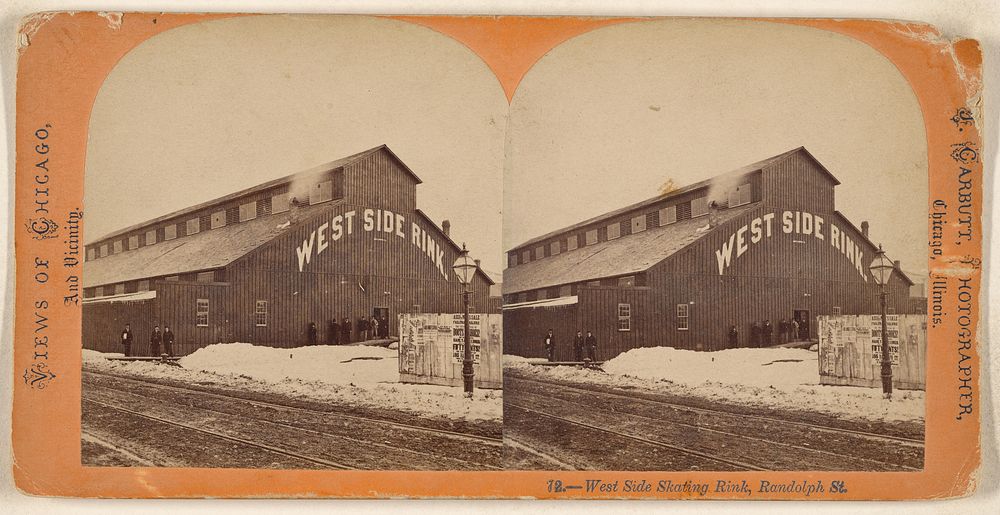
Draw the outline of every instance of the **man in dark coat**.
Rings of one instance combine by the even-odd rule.
[[[160,356],[160,344],[162,340],[162,335],[158,325],[156,325],[150,337],[150,356]]]
[[[762,338],[763,342],[763,346],[771,346],[772,342],[772,328],[771,324],[769,320],[765,320],[761,328]]]
[[[328,343],[332,345],[336,345],[339,343],[340,335],[340,325],[337,318],[335,318],[330,321],[329,326]]]
[[[551,328],[547,333],[544,339],[544,344],[547,354],[549,363],[555,361],[554,357],[555,351],[555,345],[554,338]]]
[[[728,348],[737,348],[739,345],[739,334],[737,329],[735,325],[731,325],[728,334]]]
[[[124,329],[121,335],[121,342],[123,346],[124,350],[124,355],[129,358],[132,355],[131,350],[131,346],[133,342],[133,337],[132,333],[130,329],[130,324],[126,324]]]
[[[382,336],[387,339],[390,335],[390,331],[389,322],[387,316],[383,315],[381,318],[379,327],[382,332]]]
[[[586,336],[585,343],[587,350],[587,356],[590,361],[596,361],[596,357],[597,343],[596,339],[590,330],[588,331]]]
[[[368,338],[368,319],[364,317],[358,317],[358,336],[360,336],[362,341],[366,341]]]
[[[310,322],[307,331],[307,337],[309,345],[315,345],[317,342],[318,333],[316,325],[314,322]]]
[[[174,342],[175,338],[173,333],[168,326],[164,326],[163,339],[164,353],[168,356],[173,356],[172,350],[172,346]]]
[[[351,343],[351,336],[352,330],[351,323],[349,318],[345,317],[341,324],[341,344],[347,344]]]
[[[573,350],[574,348],[574,361],[580,362],[583,360],[583,356],[584,338],[581,331],[577,331],[574,341]]]
[[[758,322],[752,322],[750,328],[750,348],[756,348],[760,347],[761,330],[757,323]]]

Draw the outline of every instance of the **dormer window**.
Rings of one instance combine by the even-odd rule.
[[[642,214],[631,219],[631,233],[634,234],[645,231],[646,229],[646,215]]]
[[[226,225],[226,210],[221,210],[216,212],[212,213],[211,218],[211,229],[215,229],[223,227]]]
[[[128,238],[128,242],[127,249],[129,250],[133,250],[138,248],[138,235],[133,235]]]
[[[177,224],[172,224],[164,227],[164,241],[176,239],[177,235]]]
[[[561,250],[561,241],[555,241],[550,244],[550,256],[554,256],[559,254]]]
[[[289,193],[285,193],[277,194],[271,198],[271,213],[275,214],[289,211]]]
[[[621,223],[612,223],[607,228],[607,240],[611,240],[616,239],[621,236]]]
[[[157,243],[157,233],[155,229],[145,232],[145,245],[152,245]]]
[[[197,217],[187,220],[186,225],[186,234],[190,236],[196,234],[200,231],[200,218]]]
[[[309,197],[311,205],[329,201],[333,199],[333,186],[332,181],[324,181],[317,184],[311,189]]]
[[[257,218],[257,202],[248,202],[239,206],[239,221],[243,222]]]
[[[751,203],[751,186],[748,182],[737,187],[729,192],[728,201],[728,207],[734,207]]]
[[[709,209],[706,196],[696,198],[691,201],[691,216],[692,218],[709,214]]]
[[[659,225],[662,226],[674,223],[677,221],[677,209],[675,204],[670,206],[666,207],[659,210]]]
[[[567,250],[570,251],[574,250],[578,248],[578,235],[574,234],[567,239]]]

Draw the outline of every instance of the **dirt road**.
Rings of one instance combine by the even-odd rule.
[[[160,379],[115,376],[84,368],[82,391],[82,460],[88,466],[223,467],[293,469],[495,470],[502,467],[501,424],[424,418],[399,412],[303,401],[272,394],[238,392],[211,385],[191,385]]]
[[[745,470],[837,470],[850,471],[921,470],[923,462],[923,427],[915,424],[880,424],[841,420],[816,413],[767,410],[649,392],[542,378],[513,369],[505,369],[504,408],[505,467],[509,469],[645,470],[705,470],[722,471]]]

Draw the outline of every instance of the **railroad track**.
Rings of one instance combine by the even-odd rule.
[[[746,470],[763,471],[768,470],[755,465],[698,451],[680,446],[646,438],[601,427],[534,409],[507,402],[504,407],[516,409],[539,416],[586,428],[595,431],[616,436],[622,438],[639,442],[707,460],[725,464]]]
[[[259,449],[334,469],[345,470],[353,470],[354,468],[343,464],[320,458],[309,456],[266,444],[228,435],[223,433],[163,418],[88,398],[84,396],[82,401],[98,405],[110,410],[117,411],[156,422],[162,424],[176,427],[247,446]]]
[[[627,412],[628,417],[647,420],[655,424],[663,424],[686,427],[701,432],[711,433],[740,440],[756,442],[768,446],[776,446],[808,454],[825,456],[848,462],[860,462],[879,466],[879,469],[890,470],[899,470],[918,471],[922,469],[902,464],[876,459],[834,452],[823,449],[798,445],[778,440],[731,432],[673,419],[656,418],[632,412]],[[549,400],[556,399],[568,402],[576,402],[575,399],[570,399],[548,392]],[[519,396],[537,397],[538,393],[518,392]],[[538,404],[538,400],[531,403]],[[769,468],[765,470],[775,470]]]
[[[123,381],[143,384],[174,391],[193,392],[203,395],[218,398],[238,401],[255,406],[290,411],[297,411],[320,415],[336,415],[336,417],[380,424],[406,430],[440,435],[455,439],[459,439],[481,443],[493,446],[501,447],[503,443],[502,438],[497,438],[410,424],[363,416],[348,414],[337,411],[327,410],[321,410],[265,401],[249,399],[239,396],[207,391],[203,389],[165,384],[158,382],[89,370],[82,373],[85,376],[89,374],[103,376]]]
[[[526,444],[509,436],[504,436],[504,444],[540,458],[543,460],[553,464],[563,470],[577,470],[577,467],[561,460],[551,455]]]
[[[285,423],[262,419],[255,419],[255,421],[276,427],[313,434],[319,436],[339,441],[346,441],[353,442],[362,446],[380,448],[394,454],[403,453],[414,455],[433,461],[442,461],[462,464],[473,470],[486,468],[487,469],[500,470],[501,468],[484,463],[471,461],[450,456],[444,456],[407,448],[390,445],[369,440],[345,436]],[[90,384],[88,388],[96,388],[138,398],[145,402],[149,402],[151,398],[136,393],[119,390],[101,385]],[[238,416],[232,413],[203,406],[184,405],[184,407],[215,413],[231,417]],[[356,465],[353,469],[359,469]]]
[[[924,448],[924,440],[892,435],[886,435],[844,428],[840,428],[797,421],[792,421],[759,415],[745,414],[707,408],[695,407],[642,396],[634,396],[602,390],[572,386],[565,383],[540,380],[518,376],[516,380],[546,385],[550,385],[577,391],[650,403],[695,413],[758,420],[777,424],[808,428],[812,430],[834,434],[847,434],[872,440],[884,441],[898,443],[917,448]]]

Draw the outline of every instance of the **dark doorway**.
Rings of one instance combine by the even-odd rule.
[[[810,336],[810,318],[808,310],[795,310],[793,319],[798,322],[799,326],[797,339],[802,340],[808,340]]]
[[[390,322],[389,317],[389,309],[385,307],[375,307],[373,310],[373,315],[378,321],[377,338],[388,338],[391,332],[389,325]]]

